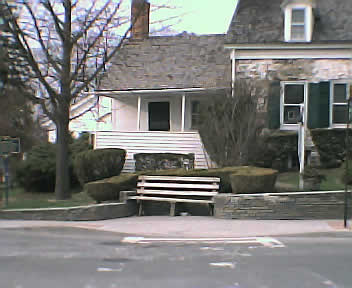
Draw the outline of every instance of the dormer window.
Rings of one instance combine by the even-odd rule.
[[[313,28],[314,24],[313,9],[315,6],[314,0],[292,0],[290,1],[285,1],[282,6],[284,12],[285,22],[285,33],[284,37],[286,42],[310,42],[312,38]]]
[[[293,10],[292,8],[291,24],[291,28],[290,26],[291,32],[291,41],[296,41],[294,40],[301,41],[305,41],[306,37],[306,26],[305,15],[306,13],[305,8],[294,8]]]

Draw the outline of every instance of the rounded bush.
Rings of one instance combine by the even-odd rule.
[[[75,173],[78,179],[82,186],[86,183],[103,179],[119,175],[120,174],[125,162],[126,152],[125,150],[116,148],[109,148],[107,149],[101,149],[85,151],[77,154],[74,159],[73,164]]]
[[[230,175],[231,184],[232,188],[232,193],[240,194],[253,193],[263,193],[274,192],[274,187],[278,172],[277,170],[246,166],[244,166],[236,172]]]

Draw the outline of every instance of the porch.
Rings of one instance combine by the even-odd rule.
[[[183,154],[194,153],[195,157],[195,168],[200,169],[205,169],[211,167],[210,161],[205,150],[197,129],[197,124],[199,124],[199,103],[207,96],[213,96],[219,93],[225,93],[224,89],[187,88],[187,89],[132,90],[130,91],[100,91],[96,92],[97,95],[113,98],[112,107],[112,131],[96,131],[95,149],[108,148],[121,148],[127,150],[127,157],[123,172],[133,172],[135,169],[135,163],[133,157],[135,153],[179,153]]]
[[[196,169],[206,169],[212,167],[210,160],[205,150],[198,132],[179,132],[157,131],[96,131],[95,138],[94,149],[111,148],[121,148],[127,151],[126,161],[122,172],[135,172],[135,167],[134,154],[139,153],[179,153],[183,154],[194,153],[195,157],[195,162],[194,164]]]

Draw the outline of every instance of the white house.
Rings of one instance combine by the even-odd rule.
[[[134,171],[133,154],[138,153],[195,153],[195,168],[207,168],[211,165],[197,130],[197,122],[199,110],[199,100],[206,95],[213,95],[225,92],[230,86],[231,73],[230,52],[224,50],[225,35],[213,35],[197,36],[184,33],[176,36],[165,36],[153,37],[149,36],[149,3],[143,0],[133,0],[132,5],[132,13],[140,8],[144,9],[144,17],[139,17],[132,30],[131,37],[124,45],[112,62],[110,67],[101,81],[101,85],[95,92],[96,96],[110,97],[112,101],[112,129],[96,131],[95,148],[119,147],[127,150],[127,160],[123,171]]]

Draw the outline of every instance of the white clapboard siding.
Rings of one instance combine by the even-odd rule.
[[[195,153],[195,169],[204,169],[209,168],[208,163],[209,161],[203,147],[199,134],[196,132],[159,132],[149,131],[131,132],[109,131],[97,131],[96,134],[95,145],[95,149],[112,148],[121,148],[127,151],[126,161],[122,172],[134,172],[135,168],[135,163],[133,157],[135,153],[180,153],[182,154]]]

